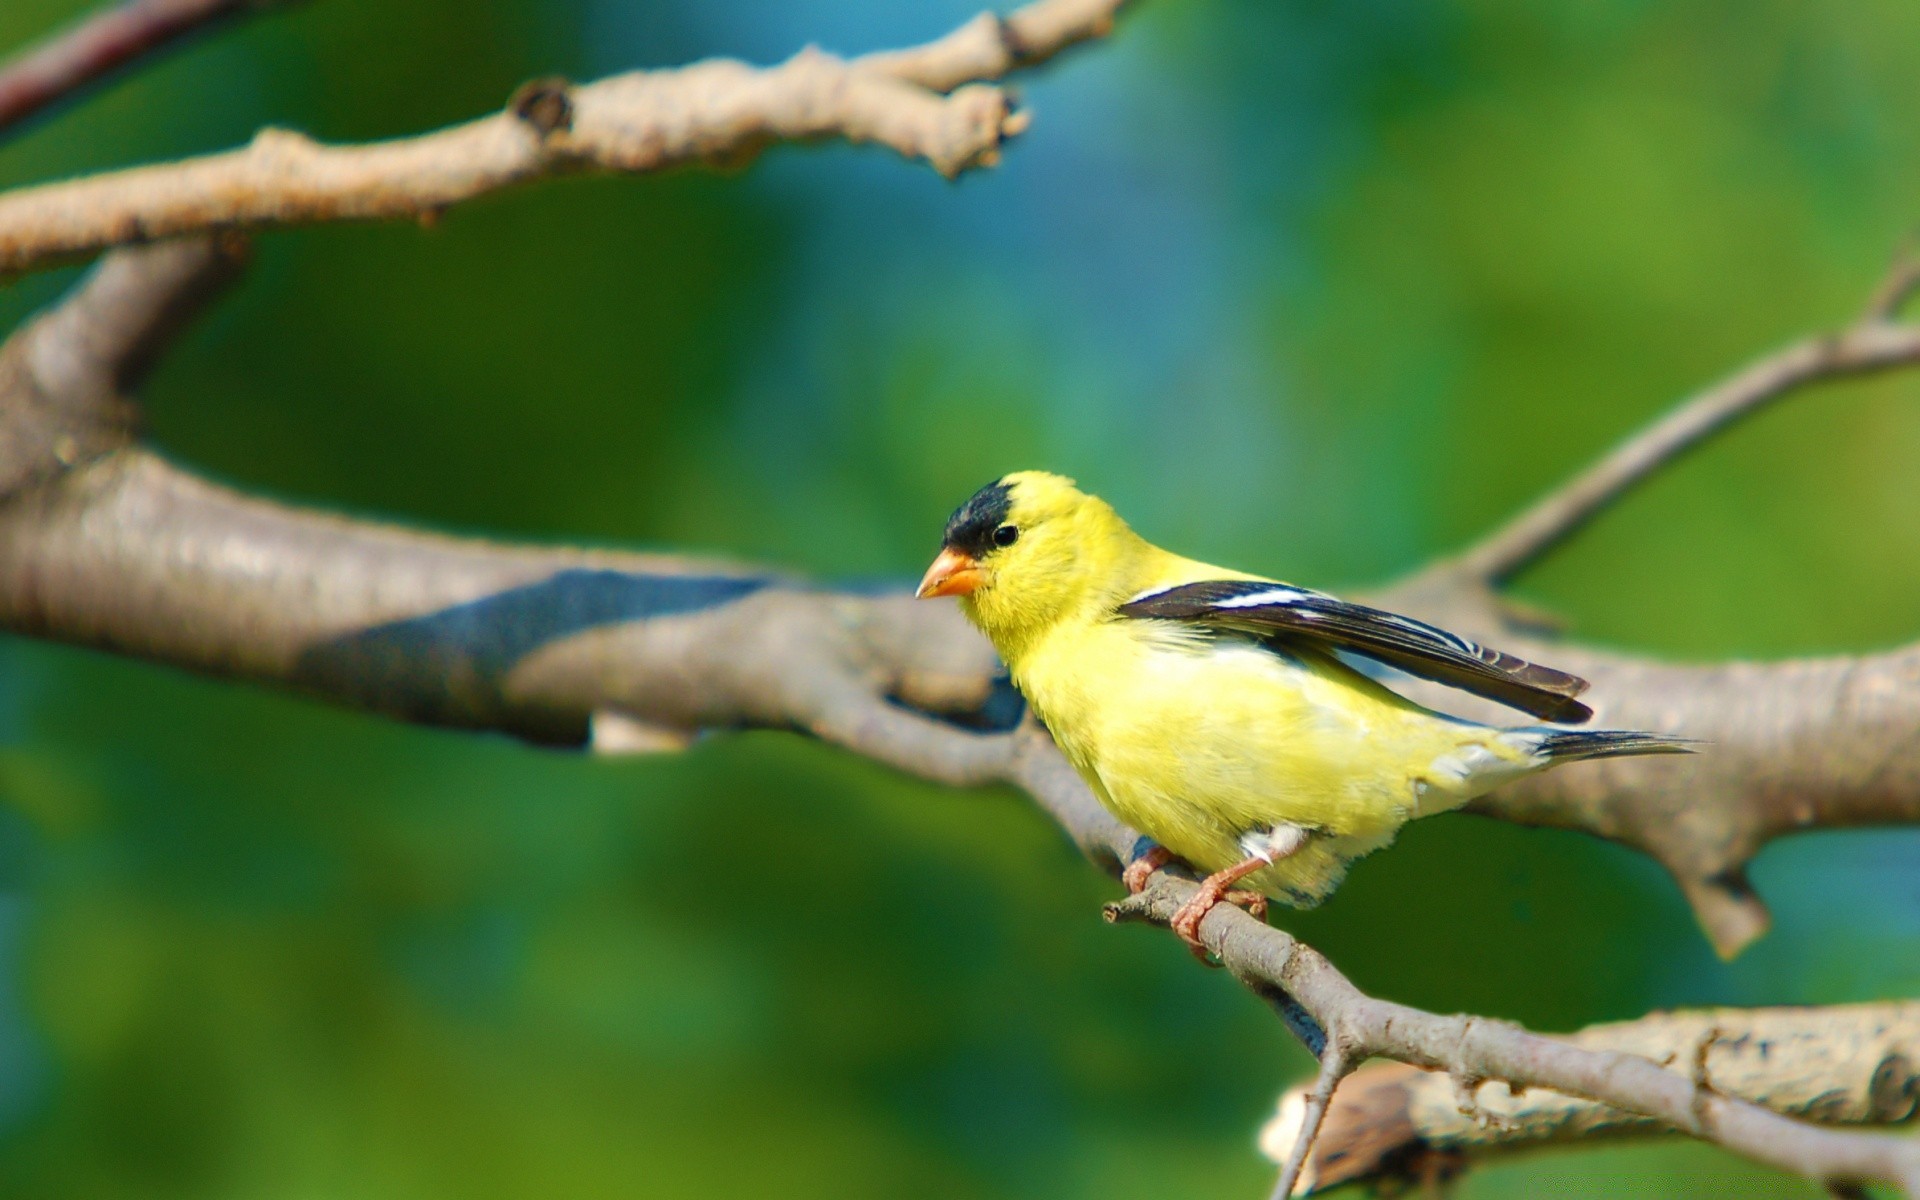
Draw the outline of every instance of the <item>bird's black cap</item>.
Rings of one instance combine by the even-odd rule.
[[[1011,485],[1003,480],[994,481],[979,490],[952,515],[944,531],[943,546],[977,558],[983,556],[994,548],[992,537],[995,529],[1006,522],[1011,510]]]

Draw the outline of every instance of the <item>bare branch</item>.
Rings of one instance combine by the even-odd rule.
[[[1288,1122],[1284,1157],[1276,1157],[1282,1168],[1272,1194],[1275,1200],[1285,1200],[1298,1190],[1311,1153],[1323,1128],[1330,1104],[1340,1083],[1351,1074],[1352,1067],[1343,1049],[1331,1041],[1321,1053],[1320,1068],[1312,1085],[1288,1092],[1285,1100],[1293,1103],[1284,1115]]]
[[[1004,21],[1022,33],[1021,51],[990,58],[970,51],[974,38],[947,38],[917,52],[849,62],[810,49],[771,69],[716,59],[673,70],[628,73],[578,87],[548,80],[517,92],[507,111],[430,134],[358,146],[325,146],[290,130],[265,129],[246,147],[224,153],[27,188],[0,195],[0,271],[17,271],[113,246],[204,231],[266,227],[314,221],[429,218],[476,196],[552,175],[585,170],[648,173],[690,163],[738,164],[771,143],[836,137],[886,146],[950,176],[998,162],[1001,145],[1028,124],[1002,88],[983,85],[944,89],[963,79],[995,77],[1105,29],[1122,0],[1041,0]]]
[[[1799,1121],[1701,1085],[1686,1072],[1671,1070],[1640,1054],[1586,1046],[1538,1035],[1511,1024],[1470,1016],[1441,1016],[1364,995],[1319,954],[1282,931],[1264,925],[1233,906],[1219,906],[1201,925],[1202,940],[1242,982],[1261,995],[1283,996],[1298,1004],[1354,1060],[1380,1056],[1438,1072],[1469,1072],[1465,1088],[1474,1096],[1485,1081],[1500,1081],[1518,1089],[1545,1088],[1628,1112],[1726,1147],[1756,1161],[1822,1181],[1886,1183],[1910,1197],[1920,1197],[1920,1141],[1906,1137],[1828,1129]],[[1164,925],[1198,885],[1160,872],[1146,891],[1108,908],[1113,920],[1148,919]]]
[[[1538,620],[1519,613],[1493,590],[1648,477],[1726,427],[1809,384],[1920,363],[1920,326],[1892,321],[1920,281],[1920,264],[1904,253],[1881,282],[1860,321],[1837,335],[1806,340],[1761,360],[1676,408],[1459,557],[1442,561],[1375,596],[1374,600],[1590,679],[1588,697],[1601,723],[1684,733],[1712,743],[1712,752],[1681,761],[1622,760],[1520,781],[1474,803],[1472,811],[1520,822],[1584,830],[1623,842],[1654,856],[1673,874],[1719,953],[1730,958],[1769,928],[1769,913],[1746,879],[1749,861],[1774,837],[1796,830],[1915,822],[1920,813],[1920,644],[1873,655],[1752,664],[1675,665],[1546,640]],[[1503,714],[1413,680],[1404,689],[1425,703],[1497,721]]]
[[[997,79],[1018,70],[1040,65],[1074,44],[1107,36],[1123,0],[1053,0],[1029,5],[1004,17],[986,12],[941,39],[916,48],[867,55],[856,62],[935,91],[947,92],[967,82]]]
[[[1756,663],[1674,664],[1549,640],[1509,623],[1499,598],[1488,591],[1424,577],[1370,597],[1374,601],[1589,679],[1593,686],[1585,696],[1601,725],[1677,732],[1711,742],[1711,752],[1682,757],[1607,761],[1548,773],[1511,784],[1471,804],[1469,811],[1522,823],[1586,831],[1635,847],[1660,861],[1680,885],[1717,950],[1730,958],[1768,928],[1767,909],[1747,882],[1746,866],[1771,839],[1794,831],[1920,822],[1920,643],[1877,654]],[[1502,720],[1499,713],[1416,680],[1395,685],[1416,699],[1467,715]]]
[[[289,0],[127,0],[90,16],[0,64],[0,136],[4,136],[25,119],[134,62],[175,45],[187,36],[235,18],[293,1]]]
[[[680,732],[741,726],[796,727],[930,778],[963,784],[988,779],[1010,748],[896,707],[889,696],[952,702],[970,686],[977,705],[990,685],[992,654],[964,632],[957,615],[896,597],[846,596],[726,564],[594,551],[497,545],[344,520],[247,497],[195,478],[142,450],[127,447],[0,508],[0,623],[13,631],[93,645],[224,677],[270,682],[409,721],[507,732],[541,744],[586,745],[604,713],[654,730]],[[869,638],[902,656],[882,661],[868,647]]]
[[[411,721],[507,731],[530,740],[580,745],[605,726],[631,748],[640,727],[681,734],[748,724],[800,728],[928,777],[966,784],[1004,768],[1013,746],[925,718],[892,701],[933,712],[981,708],[993,684],[993,654],[953,612],[898,596],[841,596],[759,569],[716,561],[491,543],[444,537],[280,506],[200,480],[136,446],[128,387],[170,333],[234,274],[238,248],[190,240],[109,255],[67,302],[23,328],[0,351],[0,483],[0,627],[89,644],[221,676],[272,682]]]
[[[1872,296],[1860,319],[1862,324],[1894,322],[1920,287],[1920,245],[1916,245],[1917,235],[1909,234],[1896,255],[1893,263]]]
[[[291,509],[211,486],[135,447],[123,422],[117,441],[0,502],[0,627],[299,690],[402,719],[501,730],[535,740],[616,750],[677,744],[694,731],[750,725],[803,729],[929,779],[1023,786],[1095,861],[1113,870],[1133,856],[1140,839],[1103,809],[1036,725],[1005,735],[971,733],[918,711],[985,710],[995,689],[992,655],[952,609],[895,596],[845,596],[731,564],[447,538]],[[1920,792],[1918,651],[1868,661],[1678,668],[1563,647],[1554,659],[1595,678],[1603,715],[1645,714],[1647,724],[1717,735],[1715,753],[1686,762],[1694,773],[1653,780],[1632,762],[1558,773],[1560,782],[1513,790],[1502,815],[1576,825],[1629,841],[1653,836],[1631,818],[1637,802],[1687,831],[1699,812],[1838,823],[1910,810]],[[1642,1116],[1820,1181],[1893,1183],[1920,1199],[1920,1143],[1808,1126],[1723,1093],[1719,1071],[1674,1071],[1635,1053],[1563,1043],[1483,1018],[1438,1016],[1364,996],[1311,948],[1226,906],[1200,927],[1205,943],[1321,1057],[1327,1092],[1351,1062],[1378,1055],[1453,1074],[1477,1111],[1492,1111],[1481,1081],[1552,1090]],[[206,248],[167,245],[112,256],[69,303],[19,334],[1,353],[22,364],[0,392],[0,414],[12,414],[25,387],[77,422],[125,399],[101,379],[123,379],[180,310],[206,294]],[[1167,921],[1196,885],[1162,871],[1144,893],[1111,909],[1114,918]],[[1642,846],[1664,856],[1692,843],[1719,854],[1744,825]],[[1486,610],[1466,621],[1499,620],[1489,592]]]
[[[1920,362],[1920,327],[1893,323],[1920,283],[1920,260],[1904,247],[1855,324],[1835,334],[1807,339],[1756,361],[1733,376],[1688,399],[1456,557],[1436,565],[1429,574],[1454,576],[1479,586],[1496,587],[1525,570],[1653,474],[1732,425],[1811,384],[1858,376]]]
[[[1727,1009],[1650,1015],[1637,1021],[1592,1027],[1563,1039],[1576,1046],[1637,1055],[1671,1068],[1699,1064],[1693,1072],[1717,1093],[1823,1123],[1899,1123],[1911,1117],[1920,1094],[1920,1002],[1894,1002],[1823,1008]],[[1603,1134],[1671,1134],[1672,1128],[1644,1115],[1545,1090],[1516,1092],[1492,1083],[1474,1089],[1475,1115],[1462,1113],[1449,1077],[1391,1061],[1375,1061],[1350,1075],[1336,1099],[1299,1186],[1301,1194],[1361,1180],[1414,1175],[1437,1157],[1452,1169],[1494,1154]],[[1289,1090],[1262,1136],[1263,1153],[1280,1162],[1294,1146],[1310,1088]]]
[[[130,395],[170,339],[223,284],[236,276],[245,250],[239,244],[203,242],[179,244],[139,256],[123,256],[108,262],[71,300],[25,326],[0,349],[0,499],[127,443],[137,422]]]

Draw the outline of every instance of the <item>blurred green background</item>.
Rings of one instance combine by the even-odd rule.
[[[1905,0],[1818,5],[1772,0],[1170,0],[1142,3],[1113,39],[1020,83],[1037,120],[1000,169],[952,184],[876,150],[778,148],[744,174],[566,181],[475,203],[437,227],[334,227],[262,236],[253,275],[176,353],[149,390],[153,434],[172,455],[241,486],[330,507],[499,536],[709,549],[845,579],[917,574],[950,507],[1004,469],[1049,466],[1112,498],[1149,537],[1198,555],[1329,587],[1380,582],[1470,538],[1688,391],[1785,339],[1849,319],[1920,211],[1920,8]],[[1015,795],[943,791],[781,734],[718,737],[679,757],[606,762],[381,721],[108,657],[0,639],[0,1192],[17,1197],[1257,1197],[1271,1181],[1251,1142],[1277,1091],[1309,1066],[1268,1011],[1162,934],[1102,926],[1096,905],[1115,891]],[[1768,849],[1754,872],[1778,927],[1735,964],[1718,963],[1658,868],[1608,843],[1457,817],[1422,823],[1318,913],[1281,915],[1369,989],[1406,1002],[1564,1028],[1674,1004],[1848,1001],[1920,993],[1920,834],[1900,830],[1807,836]],[[203,44],[0,147],[0,186],[227,146],[274,122],[336,140],[402,135],[495,108],[530,75],[595,75],[721,53],[774,61],[812,41],[848,53],[933,37],[972,13],[968,0],[317,0]],[[1920,633],[1920,377],[1826,389],[1754,422],[1644,489],[1522,584],[1589,639],[1678,657],[1773,656],[1882,647]],[[1470,1175],[1459,1196],[1816,1196],[1815,1190],[1698,1146],[1663,1144],[1529,1158]],[[0,45],[19,45],[87,9],[83,0],[6,0]],[[72,272],[23,279],[0,293],[6,325],[59,294]],[[745,889],[712,884],[744,843],[768,848]]]

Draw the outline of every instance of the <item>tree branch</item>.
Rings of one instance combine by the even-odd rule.
[[[1290,1091],[1286,1098],[1293,1101],[1289,1113],[1293,1122],[1287,1130],[1275,1132],[1272,1139],[1281,1152],[1271,1156],[1282,1168],[1272,1194],[1275,1200],[1285,1200],[1301,1189],[1301,1181],[1323,1130],[1336,1089],[1353,1069],[1343,1049],[1330,1046],[1321,1053],[1319,1070],[1311,1085]],[[1263,1136],[1261,1148],[1266,1149],[1267,1138]]]
[[[1754,362],[1731,377],[1685,401],[1449,562],[1437,566],[1490,587],[1505,583],[1551,551],[1648,478],[1725,429],[1812,384],[1863,375],[1920,362],[1920,328],[1892,321],[1920,279],[1914,263],[1903,258],[1884,282],[1860,321],[1836,333],[1807,339]]]
[[[1461,1096],[1476,1097],[1484,1081],[1503,1081],[1516,1089],[1545,1088],[1651,1119],[1761,1162],[1823,1182],[1877,1182],[1899,1187],[1909,1198],[1920,1197],[1920,1142],[1910,1138],[1833,1130],[1800,1122],[1716,1090],[1701,1080],[1634,1053],[1580,1045],[1535,1034],[1508,1023],[1471,1016],[1441,1016],[1364,995],[1312,948],[1230,906],[1222,905],[1201,924],[1202,941],[1243,984],[1277,1004],[1294,1004],[1326,1034],[1322,1046],[1308,1045],[1335,1074],[1372,1056],[1447,1073],[1458,1082]],[[1198,885],[1161,872],[1145,892],[1109,907],[1110,920],[1148,919],[1165,925]]]
[[[0,623],[17,632],[91,645],[224,677],[272,683],[417,723],[500,730],[541,744],[586,745],[597,713],[688,735],[705,728],[798,725],[884,761],[911,752],[903,728],[925,726],[922,747],[941,747],[944,755],[906,762],[923,773],[963,784],[977,774],[964,753],[981,741],[884,702],[893,693],[932,708],[985,699],[993,659],[983,647],[960,635],[956,614],[927,611],[906,597],[853,597],[811,589],[799,581],[726,564],[621,553],[491,544],[336,518],[247,497],[197,478],[138,448],[126,447],[0,508]],[[883,661],[866,646],[870,640],[899,656]]]
[[[1055,0],[1029,5],[1005,16],[985,12],[941,39],[919,47],[868,55],[856,61],[861,65],[938,92],[948,92],[968,82],[1001,78],[1015,71],[1038,66],[1074,44],[1107,36],[1123,0]]]
[[[1722,1009],[1651,1015],[1636,1021],[1591,1027],[1562,1040],[1587,1049],[1637,1055],[1671,1069],[1693,1069],[1710,1091],[1823,1123],[1897,1123],[1911,1118],[1920,1095],[1920,1003],[1908,1001],[1824,1008]],[[1598,1135],[1672,1133],[1673,1128],[1650,1117],[1552,1091],[1514,1091],[1486,1083],[1471,1091],[1472,1111],[1462,1111],[1457,1084],[1447,1076],[1391,1061],[1374,1061],[1351,1074],[1328,1115],[1297,1190],[1302,1194],[1359,1181],[1456,1171],[1475,1158]],[[1262,1151],[1278,1164],[1297,1146],[1311,1089],[1289,1090],[1262,1135]]]
[[[1476,801],[1469,810],[1514,821],[1597,833],[1649,853],[1672,873],[1719,953],[1730,958],[1769,928],[1770,915],[1747,881],[1747,864],[1771,839],[1796,830],[1920,822],[1920,642],[1879,654],[1753,664],[1675,665],[1543,638],[1539,621],[1509,606],[1494,590],[1662,467],[1737,421],[1813,383],[1920,363],[1920,325],[1895,320],[1920,282],[1920,262],[1903,253],[1876,290],[1858,322],[1836,334],[1809,339],[1763,359],[1682,404],[1472,548],[1374,595],[1375,601],[1579,675],[1593,683],[1587,698],[1601,724],[1679,732],[1711,742],[1713,751],[1681,760],[1618,760],[1526,779]],[[1504,712],[1417,681],[1402,689],[1427,704],[1499,722]]]
[[[390,716],[613,751],[674,745],[699,730],[754,726],[800,729],[922,777],[958,784],[1012,783],[1028,791],[1094,861],[1113,871],[1132,857],[1140,839],[1104,810],[1035,725],[995,734],[993,656],[952,609],[895,596],[839,595],[769,572],[698,560],[500,544],[432,535],[275,505],[208,484],[135,446],[123,390],[232,261],[220,248],[192,243],[118,252],[64,306],[35,321],[0,350],[0,419],[98,429],[83,456],[48,449],[0,501],[0,628],[311,693]],[[1654,836],[1622,815],[1672,806],[1676,840],[1642,846],[1666,855],[1699,839],[1703,857],[1723,852],[1728,832],[1695,822],[1696,810],[1729,815],[1748,808],[1806,824],[1908,814],[1920,793],[1919,650],[1867,660],[1677,668],[1562,646],[1551,659],[1594,677],[1603,714],[1717,737],[1714,753],[1680,763],[1681,774],[1653,777],[1649,763],[1602,764],[1560,772],[1489,809],[1522,819],[1569,823],[1633,843]],[[1834,1186],[1885,1181],[1920,1199],[1920,1142],[1810,1126],[1717,1091],[1707,1070],[1675,1071],[1634,1053],[1562,1042],[1483,1018],[1439,1016],[1365,996],[1310,947],[1227,906],[1202,923],[1201,938],[1323,1061],[1322,1095],[1370,1055],[1449,1072],[1474,1104],[1486,1079],[1557,1091],[1647,1118]],[[1143,894],[1110,908],[1111,918],[1166,922],[1196,887],[1190,879],[1161,871]],[[941,713],[969,717],[985,734],[936,718]],[[1489,591],[1479,620],[1499,620]],[[1438,599],[1463,606],[1458,587]]]
[[[0,63],[0,137],[6,136],[27,118],[138,60],[173,46],[190,35],[230,20],[289,3],[293,0],[128,0],[97,12],[66,29]]]
[[[756,68],[731,60],[710,60],[674,70],[634,72],[575,87],[558,80],[535,82],[517,92],[505,112],[430,134],[365,145],[328,147],[292,130],[266,129],[240,150],[0,193],[0,272],[18,271],[114,246],[193,233],[336,220],[430,218],[477,196],[552,175],[587,170],[647,173],[691,163],[744,163],[772,142],[836,138],[881,144],[950,176],[998,162],[1001,145],[1028,124],[1001,87],[962,85],[1047,59],[1075,41],[1104,32],[1123,0],[1038,0],[992,27],[1007,33],[985,46],[980,21],[918,50],[845,61],[809,48],[777,67]]]
[[[1609,760],[1520,780],[1473,802],[1467,811],[1524,824],[1573,829],[1602,836],[1648,853],[1674,876],[1720,955],[1730,958],[1766,931],[1771,918],[1747,880],[1747,865],[1770,840],[1795,831],[1920,822],[1920,642],[1880,654],[1753,663],[1673,664],[1544,639],[1509,622],[1497,596],[1479,589],[1424,590],[1417,582],[1375,595],[1373,601],[1588,679],[1596,724],[1677,732],[1708,741],[1710,751],[1687,757]],[[1419,701],[1469,716],[1504,720],[1499,713],[1415,680],[1394,685]]]
[[[0,348],[0,499],[129,443],[138,422],[131,395],[168,341],[222,286],[237,276],[245,249],[238,244],[200,241],[109,259],[69,301],[27,324]]]

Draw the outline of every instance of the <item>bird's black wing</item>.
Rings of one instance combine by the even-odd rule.
[[[1247,580],[1213,580],[1182,585],[1137,596],[1117,610],[1122,617],[1173,620],[1246,632],[1263,637],[1315,641],[1374,659],[1405,672],[1469,692],[1555,722],[1580,723],[1591,717],[1591,710],[1574,699],[1589,686],[1581,679],[1477,644],[1424,622],[1291,585]]]

